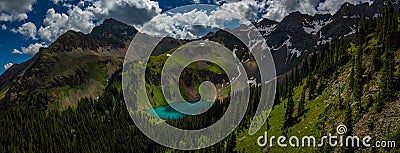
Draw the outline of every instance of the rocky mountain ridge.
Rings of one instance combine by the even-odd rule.
[[[387,2],[386,0],[375,0],[372,4],[364,3],[356,5],[346,2],[341,7],[335,14],[316,14],[312,16],[298,12],[291,13],[280,22],[276,22],[266,19],[254,24],[260,31],[263,34],[274,57],[277,68],[278,74],[282,74],[289,67],[300,57],[318,50],[318,47],[328,43],[333,40],[343,36],[346,37],[352,37],[355,32],[357,23],[362,23],[363,19],[377,17],[379,13],[385,6]],[[399,3],[394,3],[395,10],[399,11]]]

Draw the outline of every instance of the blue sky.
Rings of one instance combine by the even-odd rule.
[[[30,59],[37,52],[40,47],[45,47],[49,45],[59,36],[63,33],[69,30],[82,31],[80,32],[89,33],[93,27],[99,24],[106,18],[113,18],[134,26],[139,27],[155,16],[171,9],[181,6],[200,3],[205,4],[215,4],[242,13],[242,15],[250,19],[256,20],[262,18],[269,18],[278,21],[291,12],[298,11],[308,14],[323,13],[334,13],[344,1],[355,3],[359,3],[360,0],[302,0],[298,1],[290,0],[257,0],[253,1],[231,0],[156,0],[158,1],[142,0],[55,0],[0,0],[0,75],[4,72],[6,67],[2,66],[10,63],[14,64],[23,62]],[[364,2],[369,0],[361,0]]]
[[[55,5],[47,0],[38,0],[31,6],[33,7],[32,11],[27,12],[28,18],[24,20],[20,21],[0,21],[0,26],[6,25],[7,29],[0,29],[0,65],[2,66],[8,63],[21,63],[31,58],[33,55],[23,54],[14,54],[12,53],[14,49],[21,50],[21,47],[26,47],[34,43],[38,42],[38,40],[32,40],[32,39],[17,33],[12,32],[10,29],[17,28],[23,24],[28,22],[32,22],[36,25],[42,25],[47,10],[52,7],[64,12],[68,9],[59,5]],[[5,69],[2,67],[0,67],[0,74],[4,72]]]

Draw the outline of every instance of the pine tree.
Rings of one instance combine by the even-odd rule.
[[[338,110],[341,111],[344,109],[344,100],[341,95],[343,91],[342,86],[343,85],[339,84],[338,91]]]
[[[347,137],[348,136],[352,136],[353,130],[353,124],[352,113],[352,109],[349,101],[348,100],[347,107],[345,113],[346,114],[344,124],[347,128],[347,131],[345,136]],[[353,148],[349,147],[351,148],[345,148],[345,152],[353,152]]]
[[[284,129],[287,129],[293,122],[294,105],[293,94],[293,89],[294,88],[290,87],[288,95],[288,99],[286,107],[285,118]]]
[[[355,62],[356,60],[355,67],[354,82],[353,93],[355,101],[358,101],[356,102],[361,103],[362,89],[364,84],[363,83],[362,73],[363,73],[361,62],[362,53],[361,53],[362,48],[361,46],[357,53],[356,57]]]
[[[352,70],[354,74],[353,78],[354,76],[353,82],[354,80],[353,89],[353,94],[355,101],[361,104],[362,89],[364,84],[363,83],[363,77],[362,79],[363,71],[362,65],[363,49],[363,41],[361,37],[363,37],[362,34],[363,33],[358,32],[361,30],[357,30],[357,32],[356,37],[357,35],[356,41],[359,46],[360,47],[356,50],[356,54],[354,58],[355,63],[354,64],[355,71]],[[358,25],[357,27],[359,27]]]
[[[302,71],[301,69],[302,76],[301,77],[302,79],[306,78],[309,74],[310,73],[309,66],[308,58],[305,58],[305,59],[302,65]]]
[[[309,90],[309,94],[308,96],[310,102],[314,97],[314,94],[316,86],[315,84],[316,84],[314,80],[310,74],[309,77],[307,79],[307,83]]]
[[[278,85],[276,91],[274,101],[274,106],[279,105],[281,103],[280,98],[280,91],[281,93],[280,89],[281,89],[280,85]]]
[[[301,81],[301,77],[299,71],[298,65],[296,65],[295,72],[295,76],[294,80],[295,78],[294,82],[295,80],[295,85],[298,86],[300,85]]]
[[[230,136],[227,142],[226,152],[230,153],[234,153],[235,152],[234,149],[236,146],[236,135],[234,131]]]
[[[305,103],[306,90],[304,89],[302,92],[301,98],[298,105],[298,111],[297,109],[298,114],[298,118],[300,118],[303,114],[304,116],[305,111],[304,113],[305,109],[305,105],[306,101]]]

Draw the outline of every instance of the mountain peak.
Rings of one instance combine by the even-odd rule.
[[[124,27],[128,27],[130,26],[126,24],[112,18],[108,18],[110,19],[106,19],[104,20],[102,25],[107,26],[119,26]]]
[[[136,34],[138,32],[134,27],[121,22],[111,18],[110,19],[106,19],[102,24],[94,28],[90,34],[90,35],[98,41],[99,46],[110,46],[118,48],[123,48],[125,45],[126,41],[128,41],[132,39]]]
[[[278,24],[278,22],[276,22],[276,21],[265,18],[263,19],[257,23],[255,23],[256,27],[270,27],[270,26]]]
[[[288,29],[301,30],[303,29],[303,22],[306,22],[309,18],[310,20],[310,16],[306,14],[303,14],[298,11],[291,13],[283,19],[278,27],[280,27],[284,29]]]
[[[304,15],[299,11],[294,11],[296,12],[292,12],[288,15],[290,16],[291,15]]]
[[[71,51],[76,48],[83,48],[87,49],[96,50],[97,46],[95,43],[95,41],[88,35],[81,32],[77,32],[72,30],[69,30],[61,36],[50,46],[48,47],[52,50],[57,51]]]
[[[108,37],[111,35],[117,36],[124,35],[134,36],[137,32],[137,30],[133,27],[121,22],[116,20],[112,18],[109,19],[106,19],[102,24],[96,27],[92,30],[91,35],[96,36],[94,37],[104,36]]]
[[[353,6],[355,5],[349,2],[344,2],[346,3],[342,4],[342,7],[346,7]]]
[[[310,16],[306,14],[302,14],[301,12],[297,11],[295,12],[293,12],[291,13],[283,19],[281,23],[286,22],[299,21],[303,21],[308,18],[310,17]]]

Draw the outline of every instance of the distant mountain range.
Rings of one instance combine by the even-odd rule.
[[[100,26],[96,27],[88,34],[73,31],[69,31],[61,36],[51,45],[47,48],[41,48],[39,52],[27,62],[13,66],[0,76],[0,110],[23,104],[35,107],[51,106],[64,108],[75,104],[80,99],[86,97],[97,98],[107,84],[108,80],[117,70],[121,69],[125,54],[131,41],[138,31],[133,27],[112,19],[107,19]],[[315,51],[322,45],[342,36],[351,37],[355,32],[356,22],[362,22],[362,18],[377,16],[379,11],[384,8],[384,0],[375,0],[371,6],[367,3],[356,5],[345,3],[334,15],[326,14],[306,15],[299,12],[294,12],[285,17],[281,22],[274,21],[266,19],[254,24],[263,35],[274,58],[278,74],[284,73],[297,59],[302,58]],[[214,33],[210,33],[202,38],[221,43],[231,50],[239,48],[239,54],[247,51],[246,47],[242,43],[225,31],[219,31]],[[164,38],[154,51],[152,55],[161,55],[190,41],[171,38]],[[40,98],[40,103],[30,104],[29,99]],[[257,73],[250,74],[257,78]]]
[[[328,14],[317,14],[313,16],[302,14],[299,12],[294,12],[285,17],[280,23],[266,19],[265,19],[255,24],[266,40],[270,49],[273,53],[278,74],[282,74],[297,58],[317,50],[318,47],[342,36],[351,37],[355,32],[357,21],[361,23],[363,18],[376,17],[384,7],[385,0],[375,0],[373,4],[365,3],[357,5],[354,5],[350,3],[344,3],[338,11],[334,15]],[[398,4],[396,8],[398,9]]]

